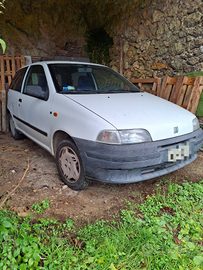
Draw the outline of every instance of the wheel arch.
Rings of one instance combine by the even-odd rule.
[[[53,148],[53,153],[55,157],[56,155],[57,148],[60,142],[66,139],[70,140],[71,141],[77,146],[75,142],[69,134],[63,131],[62,131],[58,130],[60,131],[56,131],[53,136],[52,144]]]

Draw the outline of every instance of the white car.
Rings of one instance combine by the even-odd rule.
[[[101,65],[87,63],[50,61],[35,63],[21,68],[16,74],[8,90],[8,101],[7,106],[10,116],[10,129],[14,139],[19,139],[25,135],[50,152],[55,158],[59,174],[63,182],[73,189],[82,189],[87,186],[90,180],[98,180],[109,183],[130,183],[145,180],[166,174],[185,166],[195,160],[197,153],[203,142],[203,132],[195,115],[178,106],[140,90],[121,75],[109,68]]]

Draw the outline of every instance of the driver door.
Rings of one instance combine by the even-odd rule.
[[[21,114],[23,117],[22,122],[24,127],[23,128],[27,136],[31,138],[46,148],[48,147],[49,143],[49,134],[50,112],[50,108],[49,89],[45,73],[42,65],[33,65],[30,69],[26,78],[22,94],[21,101]]]

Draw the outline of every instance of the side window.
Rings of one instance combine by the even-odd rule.
[[[49,91],[47,81],[43,67],[40,65],[34,65],[33,67],[32,65],[28,73],[23,91],[24,94],[32,96],[43,100],[47,100],[49,95]]]
[[[27,70],[27,66],[26,68],[21,68],[23,69],[18,70],[13,79],[9,87],[9,89],[15,90],[19,92],[21,92],[22,83],[24,78],[24,76]]]

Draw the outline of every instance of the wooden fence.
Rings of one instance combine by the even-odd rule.
[[[139,86],[141,90],[145,91],[165,99],[174,103],[186,109],[195,114],[196,112],[203,87],[203,76],[199,76],[190,78],[185,76],[173,77],[166,76],[162,79],[160,78],[142,79],[131,79],[130,81],[134,84]]]
[[[24,56],[18,54],[12,55],[8,55],[7,53],[3,55],[0,55],[0,131],[4,131],[3,132],[7,131],[7,127],[6,108],[6,88],[9,85],[17,70],[22,67],[25,66],[26,61]]]

